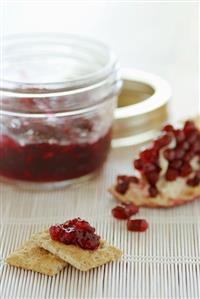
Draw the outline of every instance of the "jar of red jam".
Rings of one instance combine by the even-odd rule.
[[[102,43],[88,39],[73,36],[53,34],[33,34],[31,35],[20,35],[7,38],[3,44],[3,65],[1,91],[1,115],[0,124],[1,128],[0,143],[0,176],[3,181],[19,183],[20,186],[35,186],[43,188],[53,188],[67,185],[75,181],[88,177],[103,164],[106,159],[111,144],[113,113],[121,84],[118,65],[113,53]]]

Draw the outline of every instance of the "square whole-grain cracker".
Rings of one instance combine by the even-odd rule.
[[[52,240],[48,231],[45,231],[35,235],[33,238],[38,246],[42,247],[78,269],[82,271],[86,271],[104,264],[115,260],[121,257],[122,253],[119,249],[106,243],[105,241],[101,241],[99,247],[95,251],[89,250],[85,250],[77,246],[73,245],[66,245],[60,242]]]
[[[44,249],[39,247],[31,240],[29,240],[24,243],[22,247],[19,248],[8,256],[6,260],[6,262],[10,265],[34,271],[51,276],[56,274],[65,267],[67,263],[58,257],[52,254]]]

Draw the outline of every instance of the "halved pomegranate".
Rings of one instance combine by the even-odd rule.
[[[137,206],[160,207],[170,207],[186,203],[200,197],[200,131],[193,121],[186,121],[182,128],[174,128],[170,123],[164,126],[160,135],[157,139],[153,141],[151,145],[140,152],[138,158],[133,161],[134,170],[136,171],[137,175],[133,176],[122,175],[117,177],[117,183],[109,189],[115,198],[122,202],[132,202]]]

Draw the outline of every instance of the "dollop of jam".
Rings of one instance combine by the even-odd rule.
[[[99,247],[100,243],[100,236],[98,236],[95,232],[95,228],[91,226],[88,222],[79,218],[75,218],[75,219],[64,222],[66,223],[61,224],[57,224],[53,225],[49,228],[49,232],[52,240],[57,241],[58,241],[67,245],[73,245],[81,247],[83,249],[91,250],[95,250]]]
[[[130,182],[137,183],[141,180],[145,181],[148,185],[149,197],[156,197],[159,193],[157,186],[158,182],[162,175],[165,181],[170,182],[174,181],[179,178],[185,178],[186,183],[188,186],[195,187],[200,185],[200,132],[193,121],[186,121],[182,129],[175,129],[172,125],[168,124],[163,127],[161,135],[156,139],[153,142],[150,147],[146,148],[140,152],[139,156],[133,163],[134,168],[140,173],[140,178],[130,179],[133,177],[123,176],[118,176],[115,190],[121,194],[125,194],[129,187]],[[160,161],[161,155],[167,166],[163,174],[162,166]]]

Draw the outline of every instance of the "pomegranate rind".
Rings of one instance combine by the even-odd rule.
[[[163,194],[160,195],[156,197],[150,197],[145,194],[144,193],[142,189],[141,190],[141,196],[139,197],[134,196],[134,184],[131,184],[126,193],[123,195],[119,193],[115,190],[115,185],[111,186],[108,190],[113,196],[115,199],[121,202],[132,202],[138,207],[160,208],[168,208],[183,205],[192,202],[192,201],[200,199],[200,186],[194,187],[186,187],[183,192],[181,192],[179,197],[173,198],[167,196]]]

